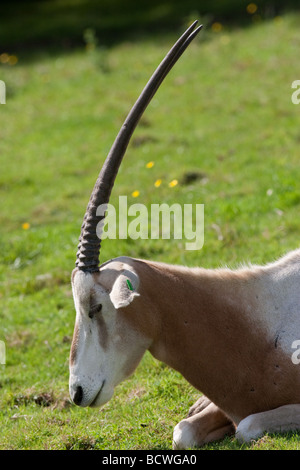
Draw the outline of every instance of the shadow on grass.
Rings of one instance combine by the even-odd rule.
[[[28,58],[34,58],[37,52],[52,53],[66,52],[76,47],[83,47],[88,41],[83,32],[89,30],[97,39],[99,44],[106,47],[124,40],[137,40],[144,37],[182,30],[190,20],[197,18],[209,25],[216,21],[225,23],[231,26],[243,26],[252,24],[254,19],[266,19],[277,15],[288,9],[299,9],[299,0],[257,0],[253,2],[254,8],[246,10],[250,0],[179,0],[125,0],[77,0],[51,0],[9,1],[5,0],[1,5],[0,52],[19,53]]]

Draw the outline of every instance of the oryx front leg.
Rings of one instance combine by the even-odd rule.
[[[268,411],[250,415],[241,421],[238,426],[236,432],[236,436],[239,441],[246,442],[257,439],[265,433],[281,432],[280,433],[291,431],[300,430],[300,404],[294,405],[287,405]]]
[[[199,413],[211,403],[212,403],[210,399],[209,399],[204,395],[202,395],[192,406],[189,410],[188,415],[188,417]]]
[[[216,406],[215,404],[205,397],[201,397],[190,410],[188,418],[185,419],[175,426],[173,436],[173,449],[185,449],[203,446],[205,444],[217,440],[222,439],[225,435],[234,433],[235,429],[234,425],[221,409]],[[201,410],[198,412],[195,410]]]

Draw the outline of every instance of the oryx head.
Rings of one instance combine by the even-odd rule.
[[[147,106],[165,77],[201,28],[195,28],[197,21],[192,24],[171,49],[152,76],[128,115],[106,159],[92,192],[83,221],[78,248],[76,266],[72,274],[72,282],[73,294],[76,311],[76,320],[70,358],[70,394],[75,404],[82,406],[100,406],[111,398],[115,386],[133,371],[145,351],[149,346],[149,338],[137,332],[124,312],[139,295],[139,277],[127,260],[118,260],[102,265],[99,269],[100,239],[99,234],[105,216],[97,214],[97,207],[108,204],[111,191],[121,162],[133,132]]]

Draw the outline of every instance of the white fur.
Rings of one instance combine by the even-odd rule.
[[[173,434],[173,449],[176,450],[182,450],[192,448],[196,445],[192,426],[190,424],[187,420],[183,420],[175,426]]]
[[[236,437],[239,441],[248,443],[261,437],[265,432],[272,433],[299,430],[300,426],[300,405],[286,405],[273,410],[270,410],[248,416],[240,422],[236,430]]]

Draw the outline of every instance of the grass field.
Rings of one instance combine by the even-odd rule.
[[[44,53],[30,60],[1,56],[0,77],[7,85],[6,105],[1,105],[0,150],[1,235],[0,240],[0,339],[6,344],[6,365],[0,365],[0,449],[171,449],[173,428],[186,414],[199,395],[181,376],[146,354],[135,374],[118,388],[112,400],[100,410],[78,408],[71,404],[68,395],[68,358],[74,323],[74,312],[70,281],[83,214],[99,169],[128,110],[154,69],[177,36],[178,30],[172,34],[156,36],[137,42],[123,42],[103,49],[90,36],[87,48],[53,54]],[[108,240],[103,243],[102,261],[121,254],[195,266],[214,267],[226,265],[234,268],[243,262],[266,263],[299,246],[300,171],[299,167],[300,107],[291,103],[291,83],[299,78],[300,16],[296,13],[259,22],[248,28],[230,30],[220,27],[204,32],[190,47],[157,94],[138,127],[118,176],[110,203],[117,205],[119,195],[128,195],[128,203],[198,203],[205,203],[205,242],[202,251],[186,251],[179,240]],[[242,447],[232,436],[205,449],[300,449],[299,434],[289,434],[282,436],[266,436],[255,443]],[[189,181],[190,171],[197,175],[195,180]],[[178,184],[169,186],[174,179]]]

